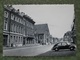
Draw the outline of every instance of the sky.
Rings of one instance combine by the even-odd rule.
[[[64,34],[65,32],[66,34],[66,32],[71,30],[71,27],[73,23],[74,15],[74,4],[41,4],[43,5],[36,4],[38,5],[33,4],[31,5],[14,5],[12,6],[16,9],[20,9],[20,12],[23,12],[32,18],[36,23],[34,24],[43,24],[47,23],[49,28],[50,34],[54,37],[62,38]]]

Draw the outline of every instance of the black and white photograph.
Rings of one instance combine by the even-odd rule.
[[[4,16],[3,31],[3,56],[71,56],[76,54],[77,47],[76,42],[76,33],[75,16],[75,11],[74,4],[29,4],[23,5],[19,4],[21,5],[4,5],[4,11],[3,18]]]

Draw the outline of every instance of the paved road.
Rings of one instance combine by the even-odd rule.
[[[53,46],[54,45],[42,45],[38,46],[28,47],[26,47],[14,49],[3,50],[3,56],[34,56],[44,53],[48,51],[50,51]]]
[[[3,56],[64,56],[69,55],[67,56],[74,55],[75,55],[76,52],[75,51],[65,50],[61,50],[56,52],[51,50],[51,48],[54,46],[52,45],[37,45],[39,46],[27,47],[19,48],[13,49],[3,50]]]
[[[50,50],[50,51],[44,53],[37,56],[72,56],[76,55],[76,51],[65,50],[55,51]]]

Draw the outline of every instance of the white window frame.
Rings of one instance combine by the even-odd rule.
[[[7,30],[8,26],[8,23],[7,19],[4,19],[4,30]]]

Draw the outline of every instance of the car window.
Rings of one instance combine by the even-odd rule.
[[[68,45],[64,42],[63,41],[62,46]]]
[[[70,43],[66,43],[69,45],[70,45]]]
[[[61,46],[61,43],[59,43],[58,46]]]

